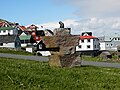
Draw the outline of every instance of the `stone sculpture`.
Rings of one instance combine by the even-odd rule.
[[[61,20],[60,22],[59,20],[60,28],[64,28],[64,24]]]

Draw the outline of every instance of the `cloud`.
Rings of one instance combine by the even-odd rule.
[[[37,25],[40,29],[42,25],[44,29],[47,29],[45,28],[53,30],[56,28],[59,28],[60,27],[59,22],[60,21],[56,22],[50,22],[41,24],[37,24]],[[62,22],[66,25],[64,26],[67,27],[74,25],[78,25],[79,23],[72,19],[67,19],[69,20],[65,20]]]
[[[57,4],[64,5],[68,5],[74,8],[76,10],[72,13],[77,16],[77,19],[72,19],[71,21],[71,19],[63,21],[65,23],[66,27],[71,27],[72,29],[72,34],[81,34],[81,32],[85,31],[89,31],[93,32],[93,35],[97,36],[101,36],[109,34],[118,33],[120,33],[120,0],[54,0]],[[53,29],[57,27],[59,27],[59,25],[57,22],[53,24],[51,24],[53,23],[49,24],[53,26],[52,30]]]
[[[62,3],[67,2],[69,6],[70,4],[71,6],[76,8],[76,11],[74,13],[79,16],[82,17],[109,17],[107,16],[111,17],[115,16],[114,17],[118,16],[117,17],[120,15],[120,0],[56,0],[58,3],[58,1],[60,2],[64,2]]]
[[[75,35],[79,35],[83,32],[89,31],[93,32],[93,35],[96,36],[102,36],[110,34],[119,33],[120,33],[120,18],[101,18],[103,19],[99,18],[91,18],[89,19],[85,19],[77,20],[71,19],[63,21],[65,25],[65,27],[71,28],[72,29],[71,33]],[[36,25],[40,27],[43,26],[44,28],[54,30],[55,28],[59,28],[59,23],[57,22],[52,22],[43,24]]]
[[[84,31],[89,31],[93,32],[93,35],[98,36],[108,35],[109,34],[120,33],[120,18],[101,18],[103,19],[99,18],[90,18],[92,19],[87,19],[80,21],[82,20],[76,21],[80,24],[76,26],[75,24],[74,28],[75,27],[74,31],[75,30],[74,34],[80,33]]]

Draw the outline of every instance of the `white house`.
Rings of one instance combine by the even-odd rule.
[[[100,48],[99,39],[96,37],[92,36],[92,33],[90,32],[84,32],[84,34],[83,32],[81,37],[80,35],[80,38],[78,46],[76,46],[76,51],[83,52],[90,52],[95,53],[100,50]]]
[[[21,43],[19,37],[15,35],[9,35],[11,36],[5,35],[0,35],[0,47],[13,48],[20,48],[21,47]]]
[[[11,27],[1,27],[0,30],[0,35],[17,35],[18,31],[17,28]]]
[[[117,46],[120,45],[120,35],[118,34],[114,34],[112,35],[108,35],[101,37],[99,37],[100,45],[100,50],[105,50],[116,51],[117,50]]]

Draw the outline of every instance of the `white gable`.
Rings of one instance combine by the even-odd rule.
[[[26,36],[25,32],[21,32],[23,33],[19,36]]]

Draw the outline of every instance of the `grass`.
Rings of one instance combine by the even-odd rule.
[[[88,61],[98,61],[102,62],[103,61],[107,61],[105,60],[100,58],[99,56],[93,57],[85,55],[83,55],[82,58],[83,60]]]
[[[82,60],[88,61],[101,62],[105,62],[116,63],[120,63],[120,60],[118,60],[117,55],[113,55],[111,59],[104,59],[100,58],[100,56],[93,57],[85,55],[83,55],[82,58]]]
[[[25,55],[34,55],[32,53],[21,50],[18,50],[6,48],[0,48],[0,53],[7,53],[12,54]]]
[[[120,69],[108,68],[97,67],[85,66],[73,68],[59,68],[51,67],[47,64],[49,63],[44,63],[36,61],[28,61],[16,59],[0,58],[0,90],[119,90],[120,88]]]

